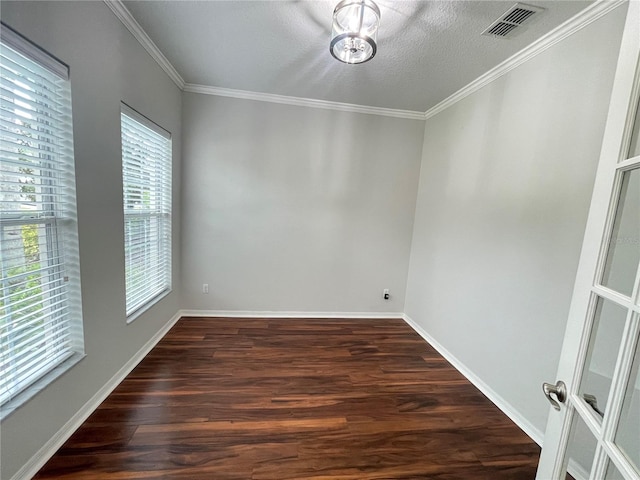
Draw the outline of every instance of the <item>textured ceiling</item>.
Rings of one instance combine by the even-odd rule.
[[[379,0],[381,19],[377,56],[366,64],[350,65],[339,63],[329,53],[332,12],[337,1],[204,1],[125,1],[125,5],[150,37],[187,83],[353,104],[424,112],[590,5],[591,1],[529,1],[534,5],[546,8],[509,39],[482,37],[481,32],[516,2],[512,1],[401,1]]]

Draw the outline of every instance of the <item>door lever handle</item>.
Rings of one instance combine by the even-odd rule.
[[[563,381],[558,381],[555,385],[547,383],[543,383],[542,388],[545,395],[555,410],[560,410],[560,406],[559,403],[564,403],[566,396],[566,386]],[[550,395],[555,395],[556,399],[555,399]]]

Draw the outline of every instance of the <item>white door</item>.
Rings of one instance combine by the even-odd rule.
[[[537,476],[538,480],[565,480],[568,470],[577,480],[640,479],[640,164],[640,0],[632,0],[621,7],[628,10],[602,148],[557,377],[559,383],[545,384],[545,393],[559,408],[550,410]]]

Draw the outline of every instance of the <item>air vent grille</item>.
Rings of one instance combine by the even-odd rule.
[[[506,37],[512,32],[519,27],[537,13],[541,12],[545,9],[539,7],[520,3],[516,3],[499,18],[495,21],[486,29],[481,33],[485,35],[502,37]]]
[[[534,11],[526,8],[517,7],[502,19],[505,22],[509,22],[514,23],[520,25],[528,18],[535,13]]]
[[[506,36],[509,32],[517,27],[517,25],[512,24],[504,22],[500,22],[490,28],[491,29],[485,33],[498,36]]]

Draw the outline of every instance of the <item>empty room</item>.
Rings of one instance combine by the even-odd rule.
[[[474,0],[290,0],[0,1],[0,267],[3,273],[0,312],[0,479],[378,480],[387,479],[480,480],[640,480],[640,2],[636,0]]]

